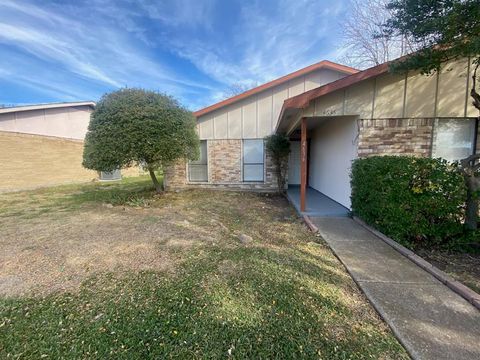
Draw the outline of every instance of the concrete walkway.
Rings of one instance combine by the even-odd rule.
[[[313,223],[318,227],[320,233],[343,263],[356,282],[388,324],[413,358],[418,359],[480,359],[480,311],[429,274],[363,227],[349,218],[333,218],[311,218]]]

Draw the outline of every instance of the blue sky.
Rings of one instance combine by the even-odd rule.
[[[98,100],[103,93],[125,86],[152,89],[173,95],[192,111],[220,100],[225,90],[233,83],[262,83],[324,59],[335,61],[341,54],[338,23],[348,10],[348,0],[237,0],[52,0],[48,1],[0,0],[0,104],[16,104],[87,100]]]

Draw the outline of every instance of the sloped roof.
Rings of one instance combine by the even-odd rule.
[[[57,103],[39,104],[29,105],[10,107],[0,108],[0,114],[25,111],[38,110],[56,108],[72,107],[81,106],[89,106],[93,108],[95,107],[95,102],[91,101],[84,101],[82,102],[67,102]]]
[[[341,72],[348,74],[353,74],[359,71],[358,70],[347,66],[325,60],[312,65],[311,65],[279,78],[249,90],[245,92],[196,111],[194,114],[197,117],[201,116],[231,104],[237,102],[250,96],[284,83],[317,70],[322,69],[328,69]]]
[[[312,100],[333,92],[339,90],[343,89],[367,79],[373,78],[389,71],[389,66],[391,62],[387,62],[355,73],[340,79],[290,98],[286,99],[283,104],[279,117],[279,121],[277,123],[277,129],[278,129],[285,114],[295,110],[303,109],[307,108]]]

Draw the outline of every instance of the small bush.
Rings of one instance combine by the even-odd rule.
[[[270,154],[275,167],[275,171],[277,179],[277,184],[278,190],[281,194],[285,191],[286,177],[288,169],[288,157],[290,153],[290,143],[289,139],[286,135],[282,134],[274,134],[269,136],[265,137],[266,145],[265,145],[268,152]]]
[[[462,221],[466,196],[466,191],[463,179],[455,167],[444,160],[438,159],[391,156],[378,156],[355,160],[352,167],[351,181],[352,187],[352,212],[374,227],[406,246],[412,248],[445,245],[462,235],[463,231]]]

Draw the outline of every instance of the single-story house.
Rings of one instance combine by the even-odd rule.
[[[300,211],[313,215],[337,215],[348,214],[350,207],[350,169],[352,160],[358,157],[386,154],[442,157],[448,160],[460,159],[480,150],[480,145],[477,141],[479,112],[471,104],[469,93],[473,69],[470,59],[462,59],[444,64],[440,72],[430,76],[422,75],[418,72],[399,74],[390,73],[388,63],[360,71],[341,65],[323,61],[228,99],[195,112],[201,144],[201,158],[187,164],[180,162],[165,171],[165,184],[168,189],[198,187],[240,189],[272,190],[277,186],[272,164],[264,149],[263,137],[275,132],[287,134],[292,142],[289,162],[287,194]]]
[[[0,162],[1,166],[0,187],[0,192],[41,187],[76,182],[85,182],[100,178],[98,173],[82,168],[83,148],[83,143],[90,119],[90,115],[96,103],[89,101],[82,102],[54,103],[0,108]],[[99,174],[108,178],[111,174]]]

